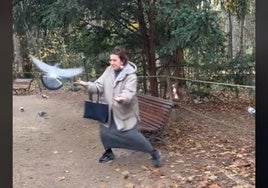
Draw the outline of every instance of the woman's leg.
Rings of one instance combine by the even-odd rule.
[[[100,125],[99,129],[100,139],[102,143],[105,150],[111,149],[112,148],[111,145],[112,140],[110,139],[112,139],[111,136],[111,129],[104,126]]]
[[[100,126],[100,135],[101,141],[105,150],[105,151],[104,155],[109,152],[112,148],[123,148],[128,149],[145,152],[150,154],[152,156],[152,160],[153,164],[157,167],[161,167],[161,159],[159,153],[144,136],[137,128],[137,126],[134,128],[130,130],[122,132],[117,130],[115,125],[113,121],[109,128],[102,126]],[[115,157],[113,156],[111,160]]]

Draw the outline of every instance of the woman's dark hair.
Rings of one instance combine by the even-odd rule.
[[[123,65],[127,64],[128,60],[128,57],[127,57],[125,48],[121,46],[118,46],[114,47],[114,48],[111,53],[112,54],[118,55],[120,59],[123,63]]]

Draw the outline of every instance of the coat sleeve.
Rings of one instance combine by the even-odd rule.
[[[104,83],[106,76],[108,67],[107,69],[106,67],[106,69],[103,73],[98,79],[93,82],[87,82],[87,87],[89,92],[93,93],[97,93],[97,89],[101,95],[104,91]]]

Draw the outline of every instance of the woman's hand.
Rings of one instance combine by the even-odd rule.
[[[78,85],[82,85],[80,86],[86,87],[87,86],[87,82],[80,80],[73,82],[73,85],[77,86]]]
[[[113,99],[119,103],[122,103],[126,100],[124,99],[126,98],[122,97],[118,96],[120,97],[116,97]]]

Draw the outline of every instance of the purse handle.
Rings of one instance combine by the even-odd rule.
[[[93,101],[91,102],[95,101],[93,100],[93,96],[94,94],[90,92],[88,93],[89,101]],[[97,87],[97,98],[96,103],[99,103],[100,99],[100,93]]]
[[[97,87],[97,98],[96,103],[99,103],[99,91]]]
[[[93,101],[91,102],[95,101],[93,99],[93,93],[90,93],[89,91],[89,101]],[[100,96],[98,88],[97,89],[97,98],[96,103],[99,103],[99,94]]]

